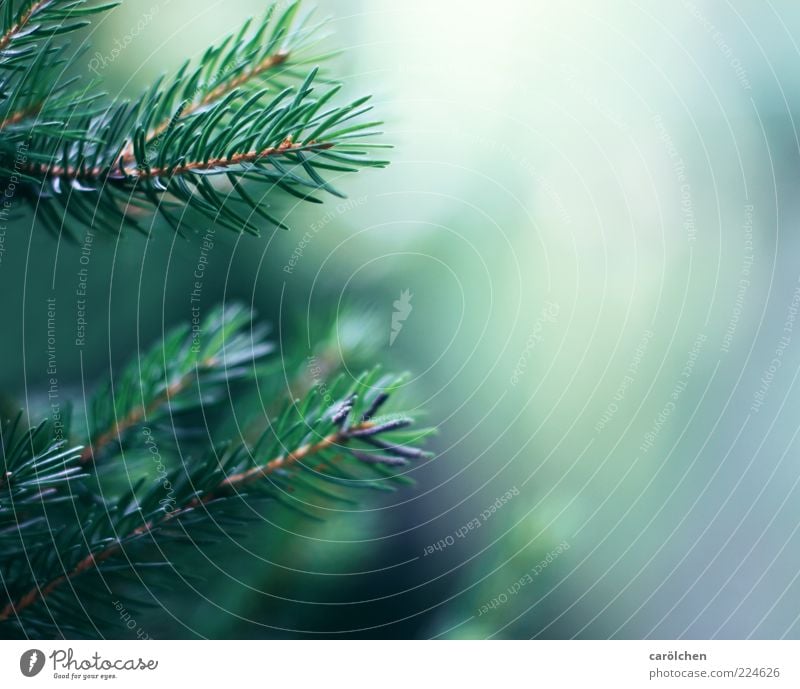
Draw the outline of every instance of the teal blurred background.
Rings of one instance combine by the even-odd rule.
[[[216,231],[203,286],[204,306],[232,298],[252,302],[283,343],[311,343],[346,310],[352,316],[343,337],[377,337],[380,361],[413,372],[406,393],[438,428],[434,461],[415,472],[417,487],[317,524],[276,513],[235,542],[201,549],[194,555],[203,582],[187,584],[139,624],[153,636],[261,637],[276,636],[631,638],[800,637],[799,390],[795,387],[800,365],[798,206],[800,183],[800,7],[795,3],[699,2],[485,3],[318,0],[319,15],[331,14],[331,46],[346,48],[331,67],[353,94],[372,92],[392,150],[390,168],[339,180],[350,200],[286,209],[292,229],[255,238]],[[177,322],[191,318],[189,295],[206,225],[184,240],[160,225],[150,237],[96,238],[92,245],[86,345],[81,355],[70,343],[80,249],[22,224],[4,237],[0,282],[9,328],[0,340],[2,367],[2,389],[36,411],[46,397],[46,299],[55,296],[59,311],[59,379],[78,395]],[[127,1],[93,28],[91,48],[106,56],[149,13],[146,25],[101,72],[111,95],[132,95],[264,9],[264,2]],[[390,347],[393,302],[408,289],[413,309]],[[295,265],[288,264],[306,232],[312,233]]]

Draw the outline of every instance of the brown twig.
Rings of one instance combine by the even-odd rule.
[[[192,381],[195,372],[194,370],[186,374],[170,385],[148,405],[135,408],[110,428],[96,436],[94,440],[84,448],[79,458],[80,463],[85,464],[91,461],[99,450],[109,443],[120,437],[124,431],[138,423],[154,412],[162,405],[169,402],[171,398],[183,391]],[[215,359],[210,358],[198,364],[199,370],[211,367],[216,363]]]
[[[4,50],[13,39],[15,35],[25,27],[30,20],[33,14],[43,7],[51,2],[51,0],[39,0],[38,2],[34,2],[26,12],[20,17],[19,21],[9,28],[0,39],[0,50]]]
[[[79,170],[71,167],[38,165],[30,169],[35,173],[50,177],[66,177],[70,179],[85,180],[121,181],[131,179],[152,179],[158,177],[167,178],[193,171],[200,171],[234,166],[253,162],[273,156],[284,155],[291,152],[325,150],[332,148],[333,143],[318,143],[314,141],[308,142],[292,143],[290,136],[279,145],[261,150],[234,154],[228,157],[210,159],[206,161],[191,161],[178,166],[146,168],[142,167],[130,167],[123,170],[102,168],[97,167],[86,170]]]
[[[155,527],[205,504],[216,498],[222,491],[263,478],[277,470],[289,466],[333,445],[346,443],[350,437],[342,431],[337,431],[312,444],[305,445],[283,456],[275,458],[254,468],[227,477],[218,486],[201,497],[196,497],[187,505],[167,513],[161,520],[155,521],[151,520],[133,530],[125,539],[119,539],[98,552],[90,554],[79,562],[71,571],[56,578],[41,587],[37,586],[33,588],[15,602],[10,602],[0,610],[0,623],[19,613],[39,600],[43,599],[64,583],[93,568],[120,551],[123,540],[144,535],[151,532]],[[372,426],[372,422],[364,422],[348,430],[361,430]]]
[[[213,89],[201,99],[190,104],[181,112],[181,117],[187,117],[204,107],[223,97],[236,88],[244,84],[251,79],[264,73],[275,67],[284,63],[289,57],[289,52],[280,52],[268,56],[257,65],[225,83],[219,85]],[[164,132],[173,120],[168,118],[151,130],[145,139],[148,143]]]
[[[9,126],[16,124],[25,119],[31,116],[38,114],[42,107],[41,102],[34,105],[16,112],[6,118],[0,122],[0,130],[4,129]]]
[[[244,84],[251,79],[260,75],[286,62],[290,56],[288,52],[281,51],[268,56],[251,69],[245,71],[229,81],[218,85],[202,98],[187,105],[181,113],[178,119],[190,116],[202,108],[223,97],[236,88]],[[145,138],[145,143],[149,144],[163,134],[175,121],[175,117],[164,120],[150,130]],[[132,143],[126,146],[120,157],[124,165],[130,162],[133,156],[133,148]]]
[[[255,481],[284,466],[292,464],[346,439],[345,435],[341,431],[325,437],[316,443],[304,445],[285,456],[276,458],[266,463],[237,474],[229,476],[220,484],[220,488],[226,488]],[[365,422],[349,430],[357,430],[369,428],[374,424]]]

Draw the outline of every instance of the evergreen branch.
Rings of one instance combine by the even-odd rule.
[[[56,35],[74,31],[86,26],[89,22],[81,18],[106,11],[116,6],[117,2],[91,6],[87,0],[29,0],[21,2],[14,0],[5,0],[0,12],[0,69],[22,69],[30,57],[36,54],[38,46],[36,42],[42,38],[49,39]]]
[[[220,445],[208,438],[227,435],[214,426],[234,422],[240,435],[234,404],[240,386],[263,375],[262,358],[273,349],[248,309],[235,305],[209,312],[205,319],[176,329],[98,388],[87,404],[85,431],[71,436],[69,411],[28,429],[20,418],[0,424],[0,634],[11,628],[24,633],[81,632],[77,624],[93,574],[142,577],[153,568],[173,568],[160,546],[194,540],[199,531],[219,528],[227,534],[260,499],[268,499],[312,517],[329,504],[354,504],[347,491],[354,488],[388,489],[410,480],[403,474],[408,463],[429,456],[414,444],[428,432],[411,428],[411,417],[381,411],[400,386],[400,378],[370,372],[349,383],[344,377],[323,381],[337,363],[323,352],[325,366],[290,385],[297,397],[273,418],[274,400],[268,403],[256,432]],[[368,97],[337,104],[338,87],[317,78],[316,64],[328,56],[308,54],[321,33],[308,14],[299,19],[297,1],[280,13],[274,3],[260,22],[247,21],[238,33],[209,48],[195,64],[186,61],[172,80],[159,79],[139,100],[108,102],[94,82],[84,84],[72,75],[79,55],[57,38],[86,25],[86,17],[114,6],[81,0],[0,0],[0,186],[11,187],[50,231],[69,234],[72,221],[84,228],[138,228],[142,210],[160,214],[179,232],[187,210],[233,230],[257,233],[261,221],[285,227],[264,202],[264,196],[319,202],[316,192],[342,195],[325,177],[386,164],[371,157],[378,122],[367,121]],[[364,319],[359,315],[359,341],[363,344]],[[78,436],[89,440],[77,447],[68,438]],[[277,394],[286,379],[270,381]],[[130,556],[153,545],[139,559]]]
[[[65,210],[93,226],[119,222],[119,216],[131,221],[125,210],[132,196],[152,206],[178,230],[182,219],[172,211],[175,201],[238,233],[244,229],[257,235],[260,229],[253,219],[255,214],[282,228],[284,223],[269,214],[246,190],[241,182],[260,183],[270,192],[281,191],[305,200],[318,201],[312,194],[319,190],[342,196],[320,173],[328,169],[344,173],[364,166],[381,167],[386,162],[365,157],[370,146],[358,140],[376,134],[373,121],[344,125],[370,110],[365,97],[346,105],[323,109],[339,88],[333,88],[315,99],[312,95],[313,70],[299,90],[287,89],[265,102],[266,89],[245,99],[235,90],[217,104],[189,118],[176,120],[153,155],[146,147],[147,113],[153,111],[148,100],[137,109],[122,105],[105,116],[87,124],[85,140],[63,142],[47,137],[33,140],[28,174],[34,178],[46,176],[50,183],[35,190],[42,201],[62,201]],[[79,203],[72,191],[107,198],[105,207],[96,201],[92,212],[69,206]],[[117,153],[123,149],[129,127],[133,126],[135,167],[123,161]],[[232,189],[210,181],[223,173]]]
[[[216,86],[199,100],[189,103],[173,116],[163,120],[149,131],[146,137],[146,143],[150,144],[168,130],[176,118],[187,118],[217,101],[235,89],[246,84],[250,80],[265,73],[286,62],[289,54],[284,51],[273,55],[269,55],[252,69],[231,79],[227,83],[223,83]],[[123,162],[131,157],[133,150],[131,145],[122,155]]]
[[[289,59],[289,53],[284,50],[267,56],[252,68],[223,83],[216,86],[199,100],[187,106],[182,112],[182,116],[186,117],[196,112],[201,108],[217,101],[235,89],[243,86],[252,79],[262,75],[278,66],[283,65]],[[167,128],[169,121],[165,121],[159,129],[163,130]]]
[[[333,446],[346,443],[352,436],[344,431],[338,431],[328,435],[314,443],[304,445],[286,454],[274,458],[261,465],[256,466],[230,476],[222,481],[219,488],[229,488],[243,485],[267,476],[280,469],[284,469],[313,455]],[[371,427],[370,422],[365,422],[356,427],[358,430]],[[214,496],[212,492],[209,499]]]
[[[342,127],[343,123],[367,112],[366,99],[323,110],[338,88],[315,98],[311,84],[318,70],[313,69],[299,88],[291,85],[274,95],[273,90],[297,79],[296,69],[311,61],[304,53],[318,38],[320,25],[310,25],[309,15],[297,21],[297,1],[279,15],[273,3],[260,23],[246,22],[239,32],[206,51],[195,68],[186,63],[169,84],[160,79],[138,102],[103,106],[93,83],[78,91],[75,79],[59,80],[75,57],[64,57],[64,46],[39,46],[32,39],[76,29],[86,22],[62,23],[70,18],[102,11],[112,5],[86,6],[86,0],[51,0],[5,12],[8,41],[22,41],[22,50],[0,51],[0,65],[12,71],[0,88],[0,149],[6,160],[16,159],[15,146],[25,140],[27,165],[22,172],[0,162],[0,181],[22,178],[22,199],[39,209],[41,221],[58,235],[69,217],[91,227],[131,226],[144,231],[129,209],[149,206],[179,230],[186,207],[227,228],[257,234],[262,220],[281,227],[286,226],[246,189],[249,183],[262,183],[269,192],[280,192],[315,202],[315,190],[341,195],[321,174],[324,169],[342,173],[366,166],[380,167],[386,163],[366,157],[370,146],[359,141],[376,133],[369,121]],[[225,175],[225,186],[206,177]]]
[[[250,86],[255,83],[278,85],[282,82],[274,72],[281,66],[284,76],[293,68],[309,62],[302,59],[302,51],[316,34],[319,27],[306,28],[307,18],[295,25],[295,18],[301,3],[292,1],[280,17],[275,18],[276,5],[271,5],[263,18],[248,38],[251,21],[246,22],[236,36],[230,35],[218,45],[207,50],[194,72],[187,77],[189,62],[185,63],[172,83],[153,118],[158,123],[151,126],[145,138],[145,144],[152,144],[167,131],[176,120],[189,117],[220,100],[234,90]],[[133,142],[124,149],[121,157],[123,166],[133,158]]]
[[[73,70],[83,51],[68,55],[63,46],[50,46],[36,53],[22,71],[16,71],[0,80],[0,150],[23,140],[28,141],[35,136],[49,136],[64,140],[75,140],[85,137],[82,123],[102,112],[98,107],[100,94],[94,92],[94,86],[90,83],[81,92],[77,88],[79,77],[67,76]],[[0,52],[0,66],[4,62]]]
[[[48,535],[48,512],[74,500],[74,495],[68,488],[68,484],[74,483],[83,476],[78,460],[81,447],[70,447],[65,437],[67,428],[45,422],[23,431],[20,412],[14,419],[0,423],[0,562],[4,563],[0,571],[0,583],[5,584],[7,578],[25,577],[23,563],[45,543]]]
[[[10,602],[0,610],[0,624],[42,599],[46,597],[66,582],[86,572],[119,553],[124,543],[151,533],[155,528],[168,522],[214,500],[218,494],[214,492],[209,492],[200,497],[193,498],[188,505],[161,515],[159,520],[151,520],[134,529],[123,538],[108,545],[98,552],[87,555],[68,573],[61,575],[50,581],[43,587],[35,586],[15,602]],[[345,435],[335,433],[312,445],[303,446],[283,457],[278,457],[248,471],[228,477],[217,487],[220,491],[267,476],[280,469],[299,461],[346,439]]]
[[[326,172],[352,172],[361,167],[383,167],[387,162],[368,157],[372,149],[382,147],[365,141],[376,134],[378,122],[362,120],[371,107],[363,97],[345,105],[333,105],[338,85],[316,94],[317,68],[312,69],[301,83],[277,90],[283,82],[296,80],[296,69],[309,61],[302,55],[320,28],[308,25],[308,16],[295,22],[299,3],[293,3],[276,19],[274,4],[249,36],[249,21],[238,34],[207,50],[195,68],[186,63],[170,83],[160,79],[136,102],[104,106],[91,84],[76,95],[74,80],[54,84],[51,67],[64,63],[61,48],[42,51],[28,72],[15,82],[0,106],[0,151],[7,161],[15,158],[14,146],[25,139],[26,163],[22,177],[22,199],[39,210],[41,221],[56,235],[69,228],[68,217],[84,225],[109,229],[126,225],[144,231],[136,217],[144,207],[158,213],[175,229],[180,231],[186,208],[234,231],[258,234],[263,221],[285,229],[285,223],[265,209],[264,194],[287,195],[319,203],[313,193],[322,191],[343,196],[324,176]],[[0,160],[0,181],[21,174]],[[247,187],[262,184],[263,192],[253,195]]]
[[[25,10],[21,14],[12,25],[7,28],[0,39],[0,51],[5,50],[14,38],[19,36],[20,32],[25,28],[35,13],[50,4],[51,0],[39,0],[36,2],[32,2],[29,7]],[[12,2],[7,2],[7,10],[11,10]]]
[[[228,385],[237,380],[250,377],[255,373],[254,363],[273,349],[264,339],[267,330],[252,325],[252,313],[241,305],[233,304],[212,310],[194,332],[189,326],[178,327],[139,359],[128,365],[119,375],[115,385],[113,379],[99,388],[89,405],[92,412],[90,435],[91,441],[80,454],[80,462],[85,464],[101,456],[106,447],[115,442],[122,444],[126,433],[143,423],[156,423],[162,415],[168,414],[175,425],[178,412],[183,415],[200,408],[207,409],[221,400]]]
[[[0,122],[0,130],[5,129],[39,113],[43,104],[40,102],[25,108],[13,112]]]
[[[50,166],[33,166],[30,171],[47,177],[66,178],[75,181],[89,181],[101,179],[105,182],[126,182],[178,176],[191,172],[205,172],[235,167],[253,163],[274,156],[307,151],[320,151],[330,149],[334,144],[313,142],[294,144],[289,137],[280,145],[246,153],[237,153],[227,157],[188,161],[173,167],[157,167],[153,168],[137,167],[125,167],[122,160],[118,169],[105,169],[97,167],[89,170],[74,167]]]
[[[185,390],[191,383],[194,374],[188,373],[168,386],[163,393],[155,398],[146,406],[140,406],[133,409],[123,418],[115,422],[112,427],[96,436],[92,443],[83,449],[79,458],[80,463],[86,463],[94,460],[95,455],[100,453],[110,442],[121,441],[122,435],[131,428],[144,421],[159,411],[175,397]],[[202,367],[211,368],[211,362],[201,362]]]
[[[57,431],[51,423],[43,422],[31,428],[22,431],[22,416],[20,412],[15,418],[0,424],[0,486],[0,526],[6,517],[14,517],[16,509],[38,504],[55,497],[53,489],[81,475],[81,469],[77,461],[81,447],[68,447],[68,442],[63,436],[63,430]]]
[[[393,473],[395,468],[406,464],[408,460],[395,456],[375,455],[348,446],[367,430],[373,431],[370,437],[389,435],[400,427],[395,418],[379,419],[374,416],[400,382],[398,378],[386,377],[376,381],[373,374],[367,374],[354,383],[338,402],[328,405],[316,390],[291,405],[252,448],[242,444],[221,453],[216,451],[191,470],[185,467],[172,475],[170,482],[180,500],[169,510],[162,501],[156,502],[158,492],[152,489],[137,500],[134,495],[120,500],[121,517],[112,526],[112,537],[98,535],[87,554],[83,555],[68,569],[32,587],[0,608],[0,623],[17,618],[30,607],[53,594],[66,583],[100,567],[116,555],[125,555],[126,547],[148,536],[155,538],[171,523],[196,515],[202,521],[209,517],[208,508],[238,498],[248,499],[248,494],[237,490],[245,486],[259,486],[274,497],[279,497],[284,484],[295,483],[295,489],[314,486],[290,470],[302,471],[316,479],[365,483],[374,487],[375,481],[353,477],[324,456],[333,449],[338,457],[345,452],[359,465],[387,480],[404,478]],[[279,454],[248,468],[243,466],[260,456],[270,441],[283,449]],[[312,442],[307,439],[320,432],[323,427],[329,431]],[[320,461],[312,467],[302,463],[313,456]],[[337,495],[316,488],[317,493],[335,499]],[[298,437],[305,439],[290,445],[285,444]],[[421,458],[425,453],[417,451],[416,456]],[[337,383],[332,383],[331,390],[339,387]],[[187,473],[181,481],[181,470]],[[181,523],[184,530],[190,523]],[[387,442],[386,447],[396,446]]]

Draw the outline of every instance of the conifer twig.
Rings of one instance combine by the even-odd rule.
[[[149,521],[134,530],[123,538],[107,546],[97,553],[91,553],[79,562],[71,571],[52,580],[42,587],[35,586],[16,602],[9,602],[0,612],[0,624],[6,620],[47,596],[63,584],[103,562],[119,552],[122,546],[122,542],[132,537],[144,536],[158,525],[188,512],[210,501],[215,497],[212,492],[200,498],[196,498],[189,504],[181,508],[165,513],[160,522]],[[278,468],[299,460],[312,453],[313,448],[304,449],[300,448],[295,453],[291,453],[285,458],[277,458],[269,461],[262,467],[256,467],[257,472],[263,476],[267,476]],[[233,477],[220,484],[220,488],[234,486],[251,478],[241,475]],[[320,449],[336,442],[337,438],[333,436],[320,441]]]
[[[96,81],[81,77],[80,54],[61,38],[90,24],[93,16],[117,5],[119,0],[0,0],[0,187],[15,191],[15,202],[35,215],[36,224],[61,237],[85,230],[133,228],[148,234],[142,215],[162,216],[177,233],[202,216],[206,227],[191,297],[192,321],[167,332],[155,345],[109,376],[84,403],[85,428],[73,429],[70,400],[48,407],[49,418],[31,427],[22,418],[0,419],[0,636],[87,635],[106,622],[86,605],[96,593],[91,574],[158,588],[170,584],[159,573],[174,568],[162,549],[218,529],[227,534],[249,517],[250,502],[264,497],[308,517],[331,505],[354,505],[351,489],[390,490],[413,481],[398,468],[428,455],[414,444],[430,431],[405,429],[411,418],[376,414],[404,379],[370,369],[355,379],[320,368],[302,392],[286,390],[281,376],[268,380],[262,357],[272,351],[265,326],[253,326],[251,310],[232,303],[206,312],[201,280],[217,226],[258,234],[263,223],[284,229],[284,209],[272,210],[272,198],[322,203],[321,193],[345,196],[331,184],[345,173],[388,164],[374,156],[380,122],[363,117],[372,109],[369,95],[339,102],[341,84],[317,79],[319,63],[331,54],[310,56],[306,50],[318,41],[320,24],[309,24],[310,13],[298,14],[299,2],[270,2],[264,15],[182,65],[171,79],[159,78],[138,98],[109,100]],[[368,336],[363,314],[359,314],[359,344]],[[239,415],[244,414],[254,434],[240,432]],[[280,365],[302,366],[285,351]],[[80,616],[88,616],[92,630],[80,625]],[[304,381],[311,369],[303,359]]]
[[[344,445],[359,432],[377,427],[372,421],[365,421],[348,429],[341,429],[312,444],[306,444],[286,454],[272,459],[248,470],[229,476],[219,483],[216,489],[194,498],[188,504],[164,513],[160,520],[150,520],[135,529],[130,533],[108,545],[98,552],[90,554],[84,558],[70,571],[50,581],[43,586],[35,586],[15,602],[10,602],[0,610],[0,623],[1,623],[44,598],[68,581],[90,570],[119,552],[125,541],[146,535],[162,524],[187,513],[219,497],[220,492],[266,477],[279,470],[286,468],[326,449],[336,445]],[[320,467],[315,467],[316,472],[320,472]]]
[[[30,170],[49,177],[61,177],[77,180],[101,180],[105,182],[169,178],[192,172],[199,172],[243,165],[256,162],[267,158],[299,152],[328,150],[335,145],[331,143],[318,143],[313,141],[306,143],[292,143],[288,137],[279,146],[269,147],[256,152],[237,153],[227,157],[191,161],[172,167],[161,167],[147,168],[139,166],[124,168],[124,161],[120,159],[120,166],[113,168],[101,168],[97,167],[87,170],[58,166],[37,166]]]
[[[185,390],[194,377],[193,373],[187,373],[177,381],[171,384],[165,391],[146,406],[141,406],[133,409],[123,418],[104,431],[94,440],[84,448],[79,457],[79,463],[85,464],[93,460],[96,455],[108,444],[121,438],[123,433],[133,426],[147,419],[148,415],[152,414],[162,406],[169,403],[170,399]],[[204,362],[204,366],[212,366],[213,362]]]
[[[32,3],[28,10],[19,18],[17,22],[7,29],[7,30],[0,38],[0,51],[5,50],[16,35],[22,31],[29,22],[32,16],[38,11],[53,1],[51,0],[39,0]]]
[[[265,329],[252,326],[253,313],[244,306],[234,303],[212,310],[198,327],[210,343],[210,347],[200,353],[198,337],[185,327],[176,328],[123,371],[118,380],[119,391],[114,391],[110,383],[101,387],[92,404],[95,410],[94,427],[90,435],[91,440],[80,454],[79,462],[84,465],[95,459],[105,447],[116,440],[121,442],[126,431],[150,418],[188,390],[192,382],[197,382],[198,390],[205,394],[205,406],[211,403],[211,394],[220,381],[214,377],[223,373],[225,383],[250,376],[252,371],[242,363],[253,364],[272,350],[272,345],[264,339]],[[109,414],[106,395],[122,398],[121,409],[113,403]],[[206,376],[211,377],[204,389],[199,390]]]
[[[200,99],[187,105],[176,117],[166,118],[148,132],[145,143],[151,143],[164,133],[178,119],[189,117],[202,108],[208,106],[217,101],[235,89],[243,85],[252,79],[265,73],[283,64],[288,60],[290,55],[289,51],[281,50],[264,58],[259,64],[226,82],[218,85],[208,93]],[[133,147],[130,143],[121,155],[122,165],[129,161],[133,153]]]
[[[269,210],[265,195],[286,195],[317,203],[316,191],[343,196],[326,178],[329,173],[353,172],[362,167],[384,167],[387,161],[372,158],[373,149],[386,147],[365,140],[379,134],[377,121],[364,121],[360,118],[371,109],[367,96],[339,105],[333,99],[340,89],[327,78],[322,92],[315,81],[319,67],[313,64],[329,56],[310,57],[305,51],[316,42],[321,24],[309,25],[310,12],[298,18],[299,2],[270,4],[262,20],[246,22],[239,32],[206,49],[198,60],[187,60],[171,79],[159,78],[140,98],[109,103],[93,82],[80,86],[80,77],[71,75],[77,54],[53,38],[88,25],[87,17],[117,4],[96,5],[90,0],[42,0],[31,6],[23,0],[7,0],[6,12],[0,12],[0,31],[11,47],[0,51],[0,69],[8,70],[0,100],[0,187],[12,180],[21,187],[20,199],[34,209],[38,217],[53,234],[70,234],[71,221],[116,232],[127,226],[149,233],[140,223],[143,208],[161,216],[178,232],[194,210],[220,226],[257,235],[265,224],[286,229],[283,220]],[[26,142],[24,165],[18,170],[14,146]],[[263,185],[261,193],[250,193],[249,186]],[[224,186],[214,176],[226,176]]]
[[[38,103],[34,105],[15,112],[10,115],[0,122],[0,131],[8,127],[19,123],[29,117],[35,116],[41,110],[42,104]]]

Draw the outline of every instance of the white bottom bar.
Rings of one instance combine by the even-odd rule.
[[[309,687],[329,689],[407,689],[436,686],[441,682],[460,688],[510,686],[532,687],[606,687],[685,686],[800,687],[800,642],[790,641],[483,641],[380,641],[192,641],[12,642],[0,645],[0,687],[108,684],[119,687],[156,685],[190,687]]]

